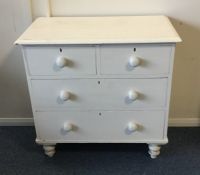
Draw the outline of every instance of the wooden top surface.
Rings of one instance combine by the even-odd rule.
[[[21,36],[15,43],[16,44],[26,45],[43,44],[100,44],[123,43],[172,43],[181,42],[181,39],[177,33],[169,20],[166,16],[113,16],[111,17],[41,17],[34,21],[31,25]]]

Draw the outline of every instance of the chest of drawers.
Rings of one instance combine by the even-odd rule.
[[[16,42],[22,46],[23,54],[32,106],[37,137],[36,142],[43,145],[46,155],[53,156],[55,152],[55,145],[58,143],[88,143],[92,142],[99,143],[147,143],[149,146],[149,153],[152,158],[156,158],[160,152],[160,145],[168,143],[167,134],[168,118],[173,62],[175,43],[182,41],[166,16],[127,16],[125,17],[64,17],[38,18]]]

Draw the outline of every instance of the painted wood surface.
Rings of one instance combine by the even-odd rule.
[[[167,81],[166,77],[162,79],[83,79],[61,80],[31,80],[31,86],[33,94],[33,103],[37,110],[41,109],[45,110],[54,108],[63,108],[68,109],[72,108],[77,109],[113,109],[118,110],[140,108],[164,108],[166,104]],[[61,96],[63,91],[67,92],[71,95],[68,100],[63,100]],[[138,93],[138,97],[136,99],[132,99],[132,95],[129,94],[134,92]]]
[[[59,75],[57,76],[64,75],[70,75],[68,76],[77,75],[89,75],[96,74],[96,62],[95,47],[93,46],[39,46],[32,46],[28,47],[25,47],[24,51],[28,65],[29,74],[32,75],[37,75],[42,76],[40,75],[52,76]]]
[[[67,46],[60,45],[60,46],[27,46],[24,49],[29,72],[30,76],[61,76],[76,76],[78,77],[86,75],[94,75],[98,74],[103,75],[130,75],[135,76],[139,75],[143,77],[148,76],[154,76],[169,75],[169,66],[171,59],[171,54],[173,45],[171,44],[163,45],[165,44],[145,44],[147,45],[140,44],[130,45],[125,44],[123,45],[113,45],[89,46],[75,46],[71,45]],[[100,57],[100,69],[98,72],[96,60]],[[133,59],[138,59],[135,63]],[[132,65],[137,64],[139,65]]]
[[[24,33],[15,43],[24,45],[31,44],[91,44],[114,43],[165,43],[180,42],[181,40],[169,20],[166,16],[123,16],[119,17],[64,17],[38,18]]]
[[[49,38],[43,43],[38,43],[37,37],[31,40],[36,43],[29,43],[23,47],[24,58],[31,98],[37,135],[37,142],[44,145],[45,154],[51,157],[55,152],[55,143],[80,142],[118,142],[145,143],[149,143],[149,153],[152,158],[156,158],[160,152],[159,144],[167,143],[167,128],[171,82],[173,63],[173,56],[175,43],[181,40],[171,40],[172,44],[167,40],[163,40],[153,44],[152,43],[158,41],[155,35],[157,29],[152,29],[154,34],[150,36],[155,39],[149,44],[149,34],[147,30],[147,40],[144,40],[139,44],[134,43],[138,40],[132,40],[132,44],[127,44],[126,36],[120,40],[116,40],[115,44],[102,44],[88,45],[88,40],[82,40],[82,45],[78,42],[71,45],[63,39],[64,43],[60,43],[58,35],[56,40]],[[112,19],[114,24],[117,23],[119,27],[123,19],[128,17],[119,17],[114,19],[114,17],[100,18],[103,22],[107,22]],[[79,24],[89,24],[87,20],[92,18],[73,18]],[[150,17],[158,20],[162,19],[169,20],[164,16]],[[60,74],[56,74],[54,65],[59,70],[65,70]],[[28,30],[37,33],[33,24]],[[127,65],[132,68],[131,73],[127,73]],[[65,26],[67,18],[56,18],[61,20],[65,19],[62,24]],[[76,40],[79,36],[71,35],[71,38]],[[117,76],[114,78],[110,78],[108,74]],[[155,77],[148,77],[149,74],[155,74]],[[168,20],[168,29],[172,27]],[[110,29],[107,29],[107,35],[110,35]],[[168,34],[164,32],[160,29],[160,34]],[[142,77],[134,78],[138,73]],[[134,37],[140,36],[139,31]],[[132,17],[135,19],[144,17]],[[47,24],[49,19],[45,17]],[[24,43],[17,42],[18,43],[24,46]],[[98,44],[99,39],[95,38]],[[58,27],[60,30],[65,28]],[[56,45],[55,41],[59,41]],[[73,77],[75,73],[77,77]],[[164,77],[160,76],[163,73]],[[93,29],[97,32],[99,30]],[[50,42],[44,43],[49,40]],[[160,42],[166,42],[161,44]]]
[[[69,111],[65,112],[40,112],[36,113],[35,119],[36,129],[38,133],[38,139],[40,139],[44,142],[60,143],[65,142],[133,142],[131,143],[146,141],[163,140],[163,129],[165,114],[164,116],[164,111],[88,111],[78,111],[72,112]],[[138,125],[138,128],[133,132],[129,127],[130,123],[134,123]],[[71,124],[72,125],[71,129],[66,129],[66,124]]]
[[[122,74],[129,75],[127,74],[138,75],[143,75],[144,78],[147,75],[155,75],[159,76],[159,74],[169,74],[169,66],[171,59],[171,57],[172,45],[146,44],[148,45],[141,44],[133,45],[129,45],[123,44],[125,45],[104,45],[100,46],[100,70],[101,74],[110,75]]]

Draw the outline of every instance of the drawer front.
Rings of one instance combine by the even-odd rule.
[[[169,72],[170,61],[171,59],[172,46],[168,45],[102,45],[100,51],[100,68],[101,74],[126,74],[141,75],[145,75],[168,74]]]
[[[51,108],[62,108],[102,109],[125,109],[139,108],[164,107],[165,105],[166,97],[167,79],[163,78],[164,79],[79,79],[57,80],[32,80],[31,85],[33,93],[33,103],[36,109]]]
[[[43,141],[69,142],[71,141],[74,142],[94,141],[98,142],[131,142],[148,141],[155,140],[163,138],[164,116],[164,111],[128,111],[124,112],[120,111],[105,111],[101,112],[93,111],[89,112],[83,111],[69,111],[67,112],[40,112],[36,113],[35,120],[35,124],[37,133],[37,137]]]
[[[95,47],[91,46],[67,46],[63,47],[51,46],[28,46],[24,48],[25,58],[27,60],[28,68],[30,75],[47,75],[51,76],[58,75],[83,75],[96,74],[96,64],[95,51]]]

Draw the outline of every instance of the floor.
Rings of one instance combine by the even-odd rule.
[[[35,132],[33,127],[0,127],[0,175],[200,175],[200,128],[169,128],[169,143],[161,148],[161,156],[154,160],[151,160],[147,152],[147,144],[57,144],[57,154],[52,158],[46,157],[43,153],[42,147],[35,144],[34,140],[35,138]]]

